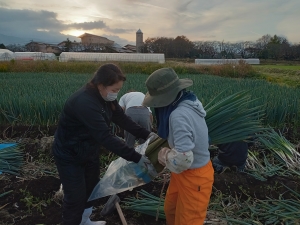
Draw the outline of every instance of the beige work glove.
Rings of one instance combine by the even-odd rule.
[[[193,153],[190,149],[190,151],[183,152],[179,152],[174,148],[170,149],[166,147],[164,147],[159,151],[158,155],[158,159],[159,163],[169,169],[170,171],[178,174],[190,168],[194,159]]]
[[[167,154],[172,150],[166,147],[165,147],[161,149],[158,154],[158,160],[161,165],[166,166],[167,158]]]

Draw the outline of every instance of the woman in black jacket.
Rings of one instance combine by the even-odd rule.
[[[114,123],[135,136],[144,139],[156,134],[152,133],[133,122],[130,118],[126,116],[116,100],[118,92],[120,91],[126,78],[120,69],[115,64],[105,64],[98,69],[91,81],[84,86],[69,97],[65,104],[59,120],[58,127],[55,134],[55,140],[53,146],[53,153],[56,164],[63,187],[64,191],[63,210],[63,225],[78,225],[105,224],[105,222],[92,222],[89,218],[92,212],[92,202],[86,202],[99,179],[99,149],[103,147],[125,159],[137,163],[142,166],[149,166],[151,163],[146,157],[139,154],[134,149],[127,146],[123,141],[111,134],[110,129],[110,122]]]

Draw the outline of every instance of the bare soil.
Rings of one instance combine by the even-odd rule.
[[[60,181],[56,173],[54,164],[51,160],[51,155],[47,146],[41,146],[41,138],[54,135],[55,127],[25,127],[0,127],[0,141],[20,141],[25,144],[23,148],[25,164],[20,176],[5,174],[0,175],[0,194],[10,191],[12,191],[0,198],[0,225],[6,225],[10,224],[21,225],[31,225],[35,224],[54,225],[61,224],[62,201],[55,195],[60,186]],[[266,181],[260,181],[246,174],[228,170],[221,174],[215,174],[215,179],[212,197],[218,192],[222,192],[222,194],[235,196],[246,201],[249,197],[258,199],[277,198],[284,193],[284,198],[289,198],[289,194],[283,184],[296,192],[300,192],[300,178],[286,177],[279,177],[277,176],[270,178]],[[142,189],[151,194],[159,197],[163,186],[163,180],[159,179],[137,188],[132,191],[128,191],[118,194],[121,200],[120,204],[128,225],[150,225],[154,224],[163,225],[167,224],[162,218],[156,221],[155,217],[135,212],[124,207],[124,200],[128,197],[136,197],[137,191]],[[117,225],[122,224],[117,211],[104,218],[100,216],[100,212],[107,201],[109,197],[105,197],[97,200],[94,206],[95,207],[91,219],[96,221],[99,220],[105,220],[108,225]],[[217,218],[215,212],[208,211],[207,220],[214,224],[227,224]],[[168,184],[167,182],[164,188],[164,194],[167,188]]]

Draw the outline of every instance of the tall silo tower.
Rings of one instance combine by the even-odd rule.
[[[136,33],[136,52],[138,53],[142,52],[142,48],[144,43],[143,42],[143,34],[141,30],[139,29]]]

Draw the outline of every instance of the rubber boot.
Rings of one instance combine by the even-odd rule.
[[[80,224],[81,225],[106,225],[106,222],[104,221],[91,221],[90,218],[89,218],[92,213],[92,207],[85,209],[82,216],[82,220]]]

